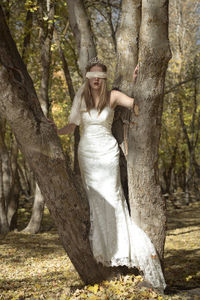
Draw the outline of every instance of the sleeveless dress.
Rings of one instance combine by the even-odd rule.
[[[125,265],[129,267],[136,267],[143,272],[145,279],[151,283],[153,287],[163,290],[166,286],[159,260],[153,245],[146,233],[136,225],[130,217],[126,201],[121,187],[119,165],[119,150],[117,142],[111,132],[111,128],[113,120],[114,112],[110,107],[106,106],[100,114],[96,109],[91,109],[89,113],[83,109],[79,115],[81,127],[81,137],[78,150],[79,163],[83,182],[88,198],[90,209],[90,217],[91,227],[89,236],[92,250],[96,260],[106,266],[120,266]]]

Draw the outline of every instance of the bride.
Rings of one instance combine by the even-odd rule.
[[[91,225],[89,238],[93,254],[97,262],[101,262],[104,266],[126,266],[130,268],[136,267],[143,272],[145,278],[153,287],[164,290],[166,286],[159,260],[155,248],[146,233],[136,225],[130,217],[126,201],[121,186],[119,168],[119,150],[118,145],[111,132],[111,128],[114,114],[114,110],[117,105],[132,109],[134,105],[134,99],[116,90],[108,91],[106,83],[107,75],[107,67],[97,58],[93,58],[88,64],[85,82],[76,95],[74,100],[69,118],[69,124],[57,131],[60,135],[72,133],[77,125],[81,125],[81,137],[78,150],[78,156],[82,179],[88,198],[90,209],[90,219]],[[137,67],[133,74],[136,79],[137,73]]]

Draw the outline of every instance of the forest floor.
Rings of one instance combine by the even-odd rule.
[[[178,299],[182,300],[189,299],[196,300],[200,299],[200,203],[196,202],[178,209],[168,207],[168,229],[165,250],[165,275],[169,290],[167,295],[158,294],[151,289],[137,286],[138,282],[142,280],[140,276],[136,277],[127,275],[115,280],[102,282],[93,286],[84,286],[73,266],[62,247],[57,234],[50,217],[46,208],[42,230],[40,234],[33,235],[20,232],[11,232],[5,237],[1,237],[0,250],[0,299],[59,299],[64,300],[77,299],[104,300],[129,299],[136,300],[159,299],[157,300]],[[21,208],[19,219],[19,228],[24,228],[30,213]]]

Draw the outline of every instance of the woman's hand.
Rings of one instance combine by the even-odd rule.
[[[47,118],[47,121],[51,124],[55,131],[57,131],[57,127],[53,120]]]
[[[76,125],[74,124],[67,124],[67,125],[60,129],[57,129],[57,134],[60,135],[72,134],[74,132]]]
[[[58,135],[62,135],[71,134],[74,132],[76,125],[74,124],[68,124],[62,128],[60,129],[59,130],[53,120],[47,118],[47,120],[52,126]]]
[[[133,82],[135,83],[138,75],[139,65],[138,63],[133,73]]]

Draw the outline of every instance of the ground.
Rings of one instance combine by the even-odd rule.
[[[1,236],[0,251],[0,299],[56,299],[67,300],[74,299],[107,300],[126,299],[139,300],[156,299],[160,300],[175,299],[183,300],[188,299],[196,300],[200,299],[200,249],[199,245],[200,237],[200,203],[196,202],[188,206],[183,206],[177,210],[168,206],[168,229],[165,250],[165,276],[169,289],[167,295],[161,295],[147,288],[140,288],[136,285],[142,280],[141,277],[128,276],[124,276],[110,282],[106,281],[101,284],[92,286],[84,286],[70,261],[62,247],[47,210],[45,210],[45,216],[43,222],[43,232],[36,235],[32,235],[19,232],[11,232],[5,237]],[[20,209],[19,228],[23,228],[29,216],[25,209]]]

